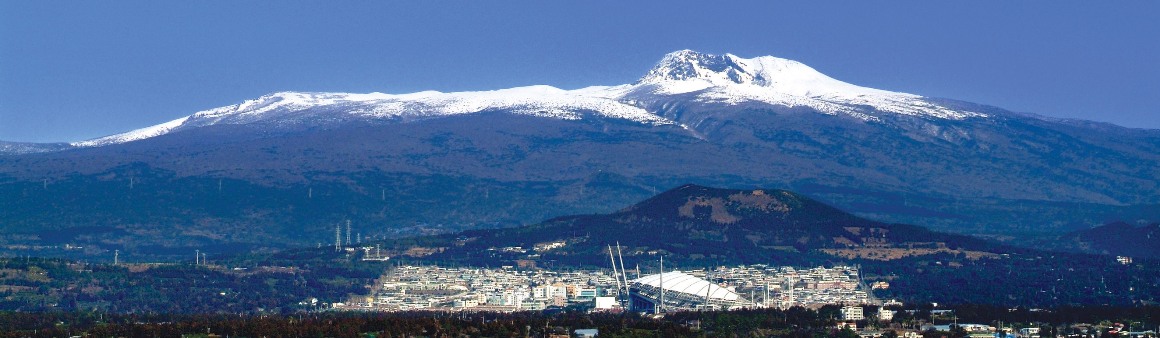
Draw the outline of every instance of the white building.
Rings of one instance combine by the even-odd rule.
[[[841,314],[842,320],[851,320],[853,321],[865,319],[862,306],[845,306],[840,310]]]
[[[595,304],[594,308],[597,310],[608,310],[620,307],[619,305],[614,297],[595,297]]]
[[[1022,328],[1019,332],[1018,337],[1027,338],[1040,338],[1040,328],[1036,327],[1032,328]]]
[[[743,298],[735,292],[700,278],[678,271],[674,271],[661,274],[648,275],[629,282],[631,303],[634,311],[652,312],[662,310],[667,312],[706,309],[732,309],[757,306],[755,304]]]
[[[879,310],[878,315],[878,320],[883,321],[891,321],[896,313],[896,311],[885,309],[884,308]]]

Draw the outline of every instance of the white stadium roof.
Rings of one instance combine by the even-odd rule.
[[[630,282],[633,283],[638,283],[660,288],[663,276],[663,288],[668,291],[673,291],[688,294],[694,296],[705,297],[707,291],[710,298],[718,300],[733,301],[739,300],[740,296],[736,293],[705,280],[679,271],[674,271],[661,274],[655,274],[641,277]]]

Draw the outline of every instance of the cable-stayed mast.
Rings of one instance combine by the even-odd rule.
[[[626,270],[624,266],[622,253],[621,248],[617,240],[617,255],[619,260],[621,271],[621,276],[624,282],[626,295],[627,293],[628,289]]]
[[[631,298],[629,289],[629,285],[627,281],[626,268],[624,267],[623,258],[618,240],[617,243],[617,255],[619,259],[620,265],[621,278],[623,279],[624,291],[628,305],[628,308],[631,309]]]
[[[617,264],[614,258],[611,246],[608,246],[608,251],[610,259],[611,264],[613,269],[613,276],[616,283],[617,288],[618,298],[622,295],[621,290],[622,290],[621,285],[621,281],[619,277],[620,276],[617,270]]]

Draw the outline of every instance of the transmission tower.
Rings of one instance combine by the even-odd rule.
[[[351,236],[351,221],[347,219],[346,224],[346,243],[348,246],[352,245]]]

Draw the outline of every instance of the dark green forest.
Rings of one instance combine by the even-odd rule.
[[[142,314],[120,315],[97,312],[60,312],[40,313],[0,312],[0,337],[57,337],[74,335],[144,337],[210,336],[257,337],[261,336],[298,337],[544,337],[551,335],[566,335],[577,329],[598,329],[602,337],[856,337],[852,331],[835,329],[838,306],[830,305],[815,309],[796,307],[784,310],[764,309],[723,312],[690,312],[672,313],[658,319],[631,313],[623,314],[574,312],[540,313],[455,313],[433,312],[383,313],[319,313],[288,315],[242,316],[230,315],[154,315]],[[1041,327],[1046,338],[1075,333],[1088,334],[1074,324],[1127,323],[1139,328],[1155,327],[1160,321],[1160,307],[1065,307],[1050,309],[1037,309],[968,305],[939,309],[949,310],[951,314],[932,314],[933,308],[927,305],[908,312],[903,308],[891,322],[858,321],[859,327],[880,331],[885,337],[905,330],[918,331],[921,324],[978,323],[1016,328]],[[966,337],[965,333],[953,330],[949,332],[925,331],[923,337]]]
[[[385,270],[382,266],[361,265],[342,259],[324,261],[320,259],[297,266],[260,265],[249,268],[226,268],[222,266],[143,264],[121,265],[81,263],[57,259],[0,259],[0,310],[28,312],[75,311],[97,311],[105,313],[188,314],[286,314],[312,310],[311,298],[327,303],[339,301],[350,294],[365,293],[369,284]]]

